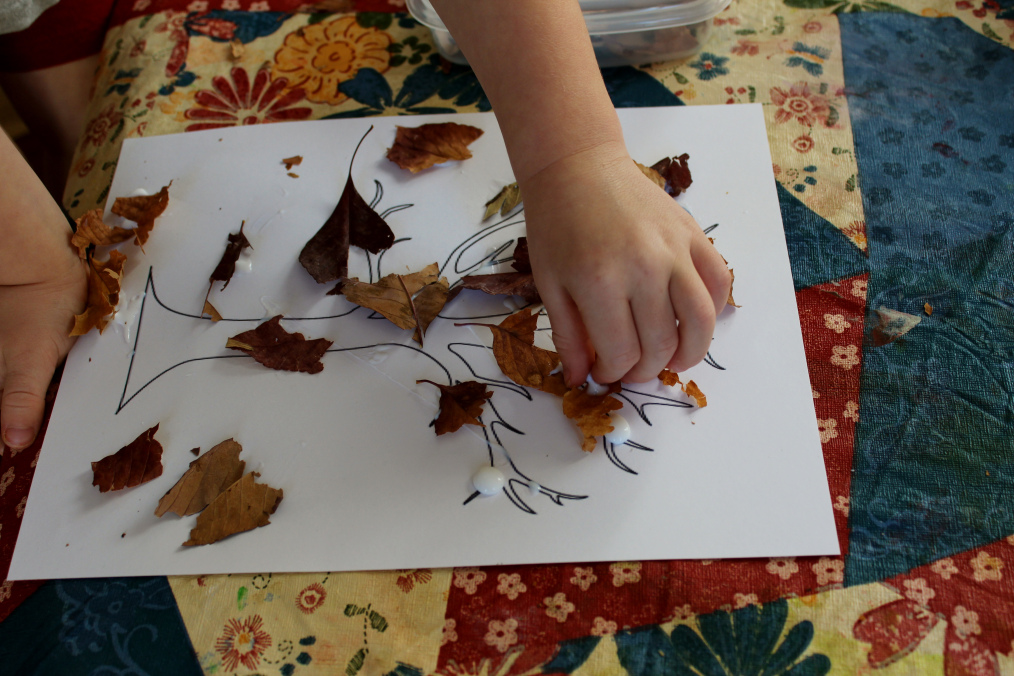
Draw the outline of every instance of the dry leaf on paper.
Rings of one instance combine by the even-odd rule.
[[[926,302],[928,303],[924,303],[924,312],[925,312],[927,316],[932,316],[933,312],[933,308],[930,303]]]
[[[200,512],[230,486],[243,477],[245,462],[238,458],[243,447],[232,438],[220,443],[206,453],[190,463],[188,469],[177,482],[160,500],[154,515],[160,518],[169,511],[181,516],[187,516]]]
[[[334,342],[323,338],[307,340],[302,333],[289,333],[280,326],[281,315],[277,315],[254,329],[237,335],[229,339],[226,344],[227,348],[243,351],[260,363],[271,369],[310,373],[314,374],[323,371],[321,359]]]
[[[113,249],[108,260],[100,262],[93,257],[88,261],[88,290],[86,307],[83,313],[75,316],[75,323],[69,336],[85,335],[93,328],[97,328],[101,334],[115,311],[119,297],[121,276],[126,256]]]
[[[487,220],[499,211],[501,216],[505,216],[522,202],[521,191],[516,181],[508,185],[504,186],[498,194],[485,204],[485,211],[482,221]]]
[[[401,329],[416,329],[415,339],[420,342],[427,328],[449,299],[449,286],[446,278],[439,277],[439,265],[433,262],[420,271],[404,275],[391,274],[372,284],[353,278],[345,281],[341,287],[341,293],[352,303],[377,312]]]
[[[664,190],[674,198],[689,188],[692,183],[692,179],[688,164],[689,155],[685,153],[676,157],[664,158],[650,167],[664,179]]]
[[[693,380],[689,380],[683,388],[683,391],[689,396],[694,399],[699,408],[703,408],[707,406],[707,398]]]
[[[164,470],[161,461],[163,449],[161,444],[153,438],[159,427],[159,423],[144,432],[129,444],[113,454],[91,463],[93,474],[92,485],[97,486],[102,493],[140,485],[160,476]]]
[[[227,245],[222,257],[208,280],[212,285],[216,281],[224,281],[223,290],[227,287],[235,271],[236,264],[243,250],[252,248],[249,241],[243,232],[245,220],[237,233],[230,233],[227,237]]]
[[[148,195],[116,198],[110,212],[129,220],[136,222],[137,226],[133,231],[135,242],[142,250],[154,226],[155,219],[162,214],[167,207],[169,197],[168,192],[170,184],[161,188],[159,192],[153,195]]]
[[[635,163],[642,173],[659,187],[665,189],[666,185],[666,181],[656,169],[643,165],[635,161]]]
[[[134,237],[134,230],[107,225],[103,220],[103,208],[96,208],[86,212],[76,220],[76,228],[70,239],[71,246],[76,249],[81,259],[86,259],[90,245],[103,246],[116,244]]]
[[[439,402],[440,413],[434,423],[434,428],[437,436],[456,431],[466,424],[485,426],[477,419],[481,413],[483,404],[492,396],[492,391],[488,390],[485,384],[475,381],[466,381],[453,386],[445,386],[429,380],[418,380],[416,384],[425,383],[433,385],[440,389],[441,394]]]
[[[528,303],[540,303],[541,299],[532,274],[527,241],[527,237],[519,237],[513,255],[512,266],[517,272],[496,273],[485,275],[471,275],[463,277],[461,281],[461,287],[469,289],[479,290],[492,295],[518,295]]]
[[[338,204],[320,229],[306,244],[299,255],[299,262],[319,284],[348,277],[348,258],[350,245],[359,247],[375,254],[390,247],[394,242],[394,235],[387,223],[369,206],[356,189],[352,179],[352,163],[358,150],[358,145],[350,163],[349,175]]]
[[[587,392],[587,388],[572,388],[563,395],[563,410],[565,415],[574,421],[582,435],[582,450],[589,452],[593,451],[596,445],[596,437],[604,435],[615,429],[608,413],[621,409],[624,403],[610,395],[620,391],[621,387],[619,383],[611,383],[608,393],[601,395],[592,395]]]
[[[559,357],[557,353],[534,346],[534,334],[539,316],[527,308],[505,318],[499,325],[480,323],[462,323],[455,326],[485,326],[493,332],[493,353],[501,371],[517,384],[562,395],[559,388],[563,378],[550,379],[550,374],[560,362]]]
[[[232,60],[239,60],[245,55],[245,46],[241,40],[235,37],[230,43],[230,55]]]
[[[921,321],[921,317],[893,310],[881,306],[876,310],[877,324],[873,329],[872,334],[873,345],[877,347],[890,343],[907,333]]]
[[[736,303],[733,297],[733,288],[735,277],[733,269],[729,267],[730,277],[730,288],[729,295],[727,300],[727,304],[734,307],[739,308],[742,307]]]
[[[678,385],[682,386],[682,384],[677,373],[669,370],[670,369],[664,369],[658,374],[658,378],[664,385],[672,387]]]
[[[269,524],[269,516],[274,513],[283,498],[283,491],[257,482],[258,473],[252,471],[235,482],[217,497],[198,515],[195,528],[191,530],[189,539],[182,544],[188,546],[211,544],[234,534],[247,531]]]
[[[299,155],[295,155],[287,158],[285,158],[281,161],[287,171],[291,170],[293,166],[298,166],[303,162],[303,157]]]
[[[222,320],[223,318],[217,309],[206,299],[202,310],[202,315],[208,315],[214,323]]]
[[[473,157],[467,146],[483,134],[483,130],[468,125],[446,122],[447,123],[426,124],[413,128],[398,126],[394,145],[388,150],[387,158],[402,168],[415,173],[437,164],[453,160],[463,160]]]

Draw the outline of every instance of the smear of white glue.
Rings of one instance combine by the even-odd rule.
[[[393,345],[378,345],[371,349],[369,353],[368,362],[373,365],[378,365],[385,361],[390,354],[393,348]]]
[[[272,299],[267,296],[261,296],[260,301],[265,310],[265,317],[272,317],[280,314],[284,314],[280,305],[279,305]]]
[[[615,445],[620,445],[624,444],[630,439],[631,433],[631,429],[628,421],[621,415],[612,411],[609,416],[614,429],[610,432],[603,435],[607,441]]]
[[[477,491],[483,495],[489,496],[497,494],[503,489],[505,482],[505,477],[503,473],[494,467],[489,466],[485,466],[474,474],[472,479],[473,485]]]
[[[533,497],[539,495],[542,488],[540,484],[534,481],[531,481],[528,486],[528,490]]]
[[[590,374],[586,378],[587,387],[586,390],[587,394],[594,396],[601,396],[607,394],[610,388],[606,385],[602,385],[593,380]]]
[[[148,196],[152,194],[143,188],[139,188],[130,193],[130,196],[134,197],[139,196]]]
[[[250,249],[244,249],[240,254],[235,264],[235,271],[240,272],[248,273],[252,272],[252,253]]]
[[[133,324],[139,311],[145,295],[143,292],[132,297],[125,303],[120,303],[113,319],[115,323],[121,326],[126,343],[131,345]]]

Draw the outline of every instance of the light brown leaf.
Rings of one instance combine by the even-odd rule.
[[[126,257],[118,251],[112,250],[108,261],[99,261],[92,257],[88,262],[88,292],[86,308],[83,313],[75,316],[75,323],[69,336],[85,335],[93,328],[97,328],[101,334],[115,311],[119,296],[121,276]]]
[[[928,303],[924,303],[924,312],[925,312],[927,316],[932,316],[933,312],[933,308],[930,303],[926,302]]]
[[[672,387],[672,386],[679,385],[682,387],[681,379],[680,381],[678,374],[668,369],[664,369],[659,373],[658,378],[664,385]]]
[[[484,427],[478,418],[481,413],[483,404],[492,396],[492,391],[488,390],[485,384],[474,381],[466,381],[453,386],[445,386],[429,380],[416,380],[417,384],[426,383],[433,385],[440,389],[441,394],[439,402],[440,412],[434,423],[435,432],[437,436],[456,431],[466,424]]]
[[[582,436],[582,450],[592,452],[596,445],[596,437],[609,433],[615,429],[608,414],[623,407],[623,403],[611,395],[620,391],[621,387],[619,383],[612,383],[609,387],[609,392],[602,395],[592,395],[587,392],[587,388],[582,387],[570,389],[563,397],[563,408],[564,414],[575,422]]]
[[[159,423],[144,432],[129,444],[113,454],[91,463],[93,474],[92,485],[98,486],[101,492],[114,491],[143,484],[161,475],[163,471],[161,460],[163,449],[161,444],[153,438],[159,427]]]
[[[282,160],[282,164],[284,164],[286,171],[291,170],[293,166],[298,166],[303,162],[303,157],[299,155],[295,155]]]
[[[516,181],[503,187],[500,192],[485,204],[485,213],[482,221],[487,220],[499,211],[501,216],[505,216],[512,210],[522,202],[521,191]]]
[[[423,287],[414,298],[414,303],[417,313],[418,326],[412,338],[421,344],[426,331],[431,323],[435,319],[446,304],[452,297],[447,279],[442,277],[435,282]],[[460,291],[460,287],[455,289],[454,296]]]
[[[387,158],[402,168],[415,173],[437,164],[453,160],[465,160],[472,156],[467,146],[483,134],[483,130],[467,125],[447,122],[435,124],[426,124],[413,128],[398,126],[394,145],[388,150]]]
[[[423,333],[442,308],[448,297],[448,284],[446,279],[439,276],[439,265],[432,263],[421,270],[407,275],[390,274],[373,284],[362,282],[355,278],[348,279],[341,285],[341,292],[350,302],[378,312],[401,329],[416,329],[422,323]]]
[[[136,222],[137,226],[133,231],[135,242],[142,250],[154,226],[155,219],[164,212],[168,204],[168,190],[172,183],[165,186],[156,194],[131,197],[117,197],[112,207],[111,212],[132,221]]]
[[[76,249],[81,259],[87,259],[87,251],[90,245],[102,246],[116,244],[127,240],[134,236],[133,230],[107,225],[103,220],[103,208],[96,208],[86,212],[76,220],[76,229],[70,240],[71,246]]]
[[[683,391],[689,396],[694,399],[700,409],[707,406],[707,398],[693,380],[691,380],[683,387]]]
[[[204,306],[202,311],[202,315],[209,315],[212,321],[215,322],[221,321],[223,318],[221,314],[217,310],[208,300],[205,300]]]
[[[190,463],[188,469],[177,482],[161,499],[154,513],[158,518],[171,511],[179,516],[187,516],[200,512],[230,486],[243,477],[245,462],[238,457],[242,449],[241,445],[231,438],[220,443],[206,453]]]
[[[727,300],[727,304],[734,307],[739,308],[742,307],[736,303],[733,297],[733,288],[735,277],[733,269],[729,267],[730,277],[730,288],[729,295]]]
[[[877,347],[885,345],[896,340],[910,331],[922,321],[920,317],[880,306],[876,311],[878,324],[873,328],[872,335],[873,345]]]
[[[191,530],[189,539],[182,544],[186,546],[204,545],[216,542],[234,534],[251,530],[269,524],[269,516],[274,513],[283,498],[283,491],[257,482],[258,473],[252,472],[242,477],[212,501],[205,510],[198,515],[195,528]]]
[[[485,326],[493,332],[493,353],[501,371],[517,384],[542,390],[548,387],[556,391],[559,387],[549,377],[560,361],[557,353],[534,346],[534,334],[539,316],[527,308],[505,318],[499,325],[480,323],[460,323],[455,326]]]

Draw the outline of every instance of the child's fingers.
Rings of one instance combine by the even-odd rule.
[[[689,248],[693,262],[700,276],[712,299],[716,315],[721,313],[727,303],[731,287],[731,275],[725,262],[720,253],[707,241],[696,237]]]
[[[553,342],[562,362],[565,381],[572,387],[584,382],[591,367],[593,356],[585,327],[575,304],[566,292],[562,290],[557,296],[543,296],[543,301],[546,307],[552,328]]]
[[[596,358],[591,373],[593,379],[599,383],[610,383],[620,380],[641,359],[641,348],[629,303],[625,298],[611,294],[608,298],[590,293],[586,298],[575,298],[588,334],[595,351]]]
[[[668,365],[670,370],[683,371],[700,362],[708,353],[716,322],[716,314],[711,295],[696,270],[683,267],[676,270],[670,283],[670,295],[679,323],[678,329],[679,341],[676,351]]]
[[[7,361],[0,387],[3,391],[0,395],[0,433],[5,444],[12,449],[19,450],[28,446],[34,441],[43,417],[46,391],[57,362],[57,356],[46,350],[36,350],[21,353],[14,359]]]
[[[633,297],[630,304],[640,344],[640,359],[632,369],[623,376],[624,380],[632,382],[645,382],[655,378],[669,362],[677,350],[679,342],[676,317],[673,307],[669,300],[667,287],[659,291],[641,289]]]

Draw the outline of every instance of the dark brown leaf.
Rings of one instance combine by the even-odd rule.
[[[502,188],[500,192],[485,204],[485,211],[483,221],[487,220],[499,211],[501,216],[505,216],[523,201],[518,183],[514,182]]]
[[[101,493],[140,485],[160,476],[164,470],[161,461],[163,449],[161,444],[153,438],[159,427],[159,423],[144,432],[129,444],[113,454],[91,463],[93,474],[92,485],[98,486]]]
[[[172,182],[154,195],[116,198],[112,207],[111,212],[129,220],[136,222],[137,226],[133,231],[136,243],[142,250],[154,226],[155,219],[164,212],[168,204],[168,190]]]
[[[655,164],[651,168],[660,174],[665,181],[664,188],[667,193],[675,197],[689,188],[692,183],[692,179],[688,164],[689,155],[685,153],[677,157],[664,158]]]
[[[349,174],[343,192],[335,209],[317,233],[309,240],[300,253],[299,262],[319,284],[344,279],[348,276],[348,264],[349,246],[353,245],[374,253],[389,248],[394,243],[394,235],[387,223],[368,205],[356,189],[352,179],[352,165],[359,148],[358,144],[350,162]]]
[[[227,287],[235,271],[236,264],[243,250],[251,246],[243,231],[246,221],[242,221],[240,230],[236,234],[230,233],[227,238],[228,242],[222,257],[208,280],[212,285],[216,281],[224,281],[223,290]]]
[[[97,208],[88,211],[76,220],[76,229],[70,240],[71,246],[76,249],[81,259],[86,259],[88,250],[91,245],[103,246],[119,243],[134,237],[134,230],[110,226],[103,221],[103,208]]]
[[[512,266],[517,272],[528,273],[532,272],[527,238],[522,236],[518,238],[513,254]]]
[[[402,168],[416,173],[433,165],[453,160],[465,160],[472,156],[467,146],[483,134],[483,130],[467,125],[447,122],[436,124],[425,124],[415,128],[397,127],[395,143],[388,151],[387,158]]]
[[[179,516],[187,516],[200,512],[231,485],[242,478],[246,463],[238,458],[242,449],[241,445],[231,438],[220,443],[203,455],[191,462],[188,469],[174,486],[162,497],[154,513],[158,518],[171,511]]]
[[[460,286],[467,289],[479,290],[492,295],[516,295],[521,297],[528,303],[538,303],[542,301],[531,272],[507,272],[482,275],[471,275],[463,277]]]
[[[260,363],[272,369],[310,373],[314,374],[323,371],[321,359],[334,342],[323,338],[308,340],[300,333],[289,333],[280,326],[281,315],[277,315],[254,329],[237,335],[228,340],[226,347],[243,351]]]
[[[517,384],[555,393],[558,389],[557,381],[562,382],[562,379],[551,379],[550,374],[559,363],[559,357],[557,353],[534,346],[534,334],[539,316],[526,308],[506,318],[498,325],[479,323],[462,323],[455,326],[485,326],[493,332],[493,353],[501,371]]]
[[[417,383],[427,383],[438,387],[441,392],[439,404],[440,412],[433,426],[437,436],[456,431],[466,424],[485,426],[477,419],[481,413],[483,404],[492,396],[492,391],[488,390],[485,384],[474,381],[466,381],[453,386],[445,386],[429,380],[418,380]]]
[[[208,507],[198,515],[195,528],[191,530],[189,539],[182,544],[188,546],[211,544],[234,534],[247,531],[269,524],[269,516],[274,513],[283,498],[283,491],[264,484],[256,483],[259,473],[251,472],[242,477],[214,499]]]
[[[86,308],[82,314],[75,316],[75,323],[69,336],[85,335],[93,328],[97,328],[101,334],[115,311],[119,296],[121,275],[127,257],[113,249],[108,260],[100,262],[93,257],[88,261],[88,291]]]
[[[873,345],[877,347],[890,343],[907,333],[921,322],[921,317],[893,310],[881,306],[876,310],[877,324],[873,329],[872,334]]]

